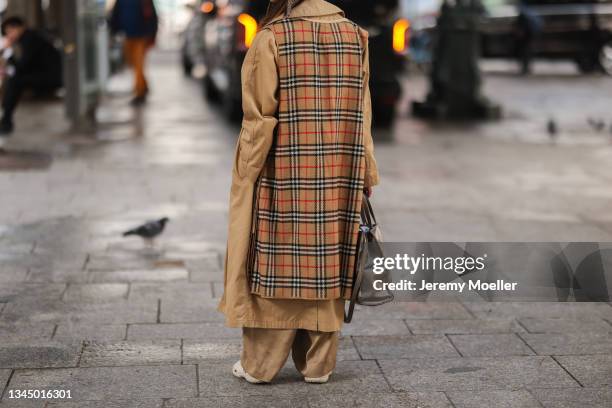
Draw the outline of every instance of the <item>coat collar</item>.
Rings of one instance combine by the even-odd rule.
[[[293,8],[290,14],[290,17],[318,17],[338,14],[344,17],[344,12],[338,7],[324,0],[303,0],[300,4]],[[283,18],[284,15],[274,19],[275,20]]]

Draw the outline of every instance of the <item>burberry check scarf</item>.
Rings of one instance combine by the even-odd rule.
[[[350,298],[354,268],[365,168],[363,137],[363,88],[364,74],[362,59],[364,51],[357,26],[349,21],[322,23],[299,19],[286,18],[268,25],[275,37],[278,50],[279,94],[278,123],[274,142],[256,187],[251,246],[248,264],[252,292],[266,298],[322,299]]]

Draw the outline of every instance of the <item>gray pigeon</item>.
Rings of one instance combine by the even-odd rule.
[[[127,231],[123,233],[123,237],[132,236],[139,236],[144,239],[147,244],[152,245],[153,243],[153,239],[160,235],[164,230],[166,223],[170,220],[166,217],[165,217],[155,221],[150,221],[140,226],[133,229]]]

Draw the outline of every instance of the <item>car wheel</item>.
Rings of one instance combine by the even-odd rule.
[[[585,55],[577,58],[576,63],[580,72],[586,74],[591,73],[597,70],[598,63],[597,59],[591,56]]]
[[[599,64],[603,71],[609,75],[612,75],[612,40],[610,40],[601,47],[599,54]]]

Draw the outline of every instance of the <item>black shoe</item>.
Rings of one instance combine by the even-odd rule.
[[[142,96],[137,96],[132,99],[130,103],[133,106],[141,106],[145,104],[146,102],[146,95],[140,95]]]
[[[4,122],[0,122],[0,136],[6,136],[10,135],[13,131],[13,125],[12,123]]]

